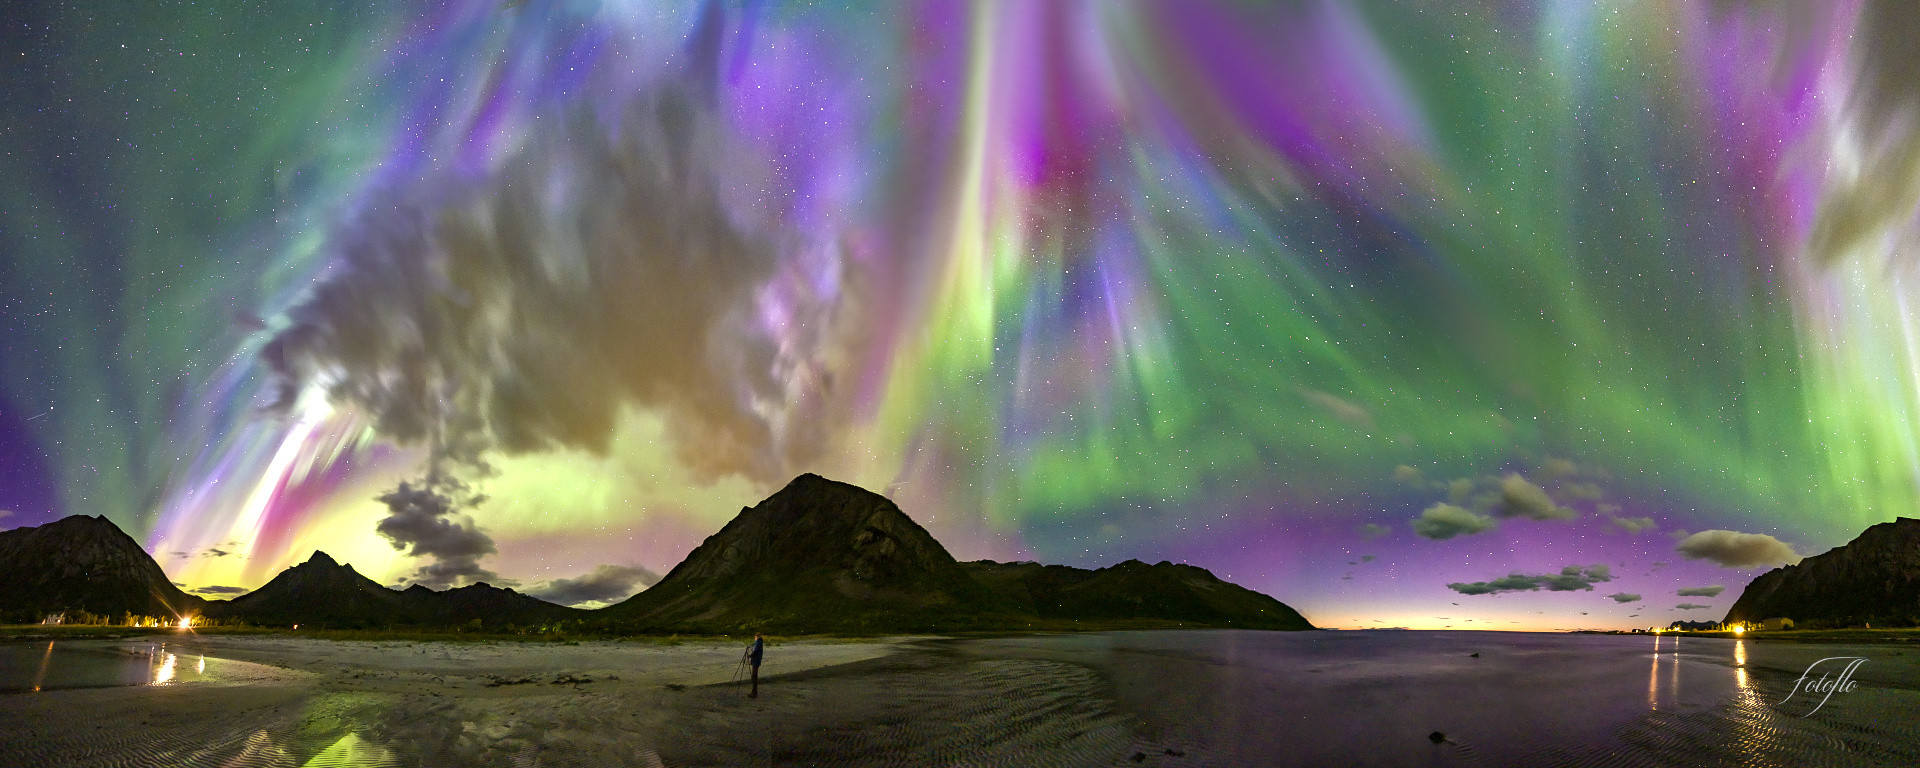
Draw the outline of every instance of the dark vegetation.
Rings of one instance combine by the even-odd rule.
[[[102,518],[74,517],[39,528],[0,533],[0,622],[33,623],[52,613],[108,610],[164,616],[198,615],[200,624],[226,625],[197,631],[245,632],[247,626],[407,637],[485,635],[534,638],[750,633],[870,635],[923,632],[1056,631],[1199,627],[1289,630],[1313,628],[1300,614],[1271,597],[1220,580],[1204,569],[1166,562],[1150,565],[1133,559],[1098,571],[1033,563],[957,562],[934,538],[886,498],[849,484],[804,474],[773,496],[737,516],[652,587],[616,605],[592,611],[564,607],[483,583],[437,592],[417,585],[403,591],[386,588],[323,553],[285,571],[257,590],[229,601],[207,601],[178,591],[134,541]],[[31,577],[57,564],[65,564],[58,578]]]

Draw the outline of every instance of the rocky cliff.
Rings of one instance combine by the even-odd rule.
[[[1920,623],[1920,520],[1902,517],[1892,522],[1873,525],[1848,544],[1791,565],[1770,571],[1752,580],[1725,618],[1729,622],[1756,622],[1772,617],[1790,617],[1800,627],[1871,625],[1878,626],[1912,626]]]

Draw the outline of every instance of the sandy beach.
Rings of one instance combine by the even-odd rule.
[[[1159,631],[957,638],[780,641],[769,646],[759,699],[732,681],[742,648],[734,642],[369,642],[242,636],[58,642],[65,657],[41,666],[126,663],[136,674],[122,685],[0,694],[0,765],[97,766],[879,766],[1610,765],[1911,765],[1920,759],[1920,727],[1909,716],[1920,703],[1920,656],[1898,645],[1861,646],[1532,633]],[[1787,700],[1801,671],[1827,657],[1861,657],[1856,686],[1819,703]],[[10,646],[14,665],[57,656],[44,644]]]
[[[133,640],[63,640],[61,644],[158,660],[171,668],[203,666],[207,672],[175,684],[59,690],[0,697],[0,765],[402,765],[656,765],[675,699],[692,690],[729,682],[739,665],[740,644],[721,641],[536,643],[508,642],[355,642],[295,637],[186,636]],[[874,641],[796,641],[775,644],[762,677],[878,658],[912,637]]]

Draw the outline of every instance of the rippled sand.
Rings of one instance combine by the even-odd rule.
[[[781,643],[769,649],[760,699],[731,682],[740,652],[733,644],[590,643],[578,645],[327,642],[288,638],[210,638],[170,644],[165,652],[210,659],[203,677],[167,685],[0,694],[0,765],[853,766],[1636,765],[1920,765],[1920,653],[1897,646],[1774,645],[1704,639],[1479,633],[1337,632],[1143,632],[988,639]],[[1866,656],[1855,691],[1834,696],[1816,713],[1784,699],[1807,664],[1826,656]],[[153,644],[118,644],[152,656]]]

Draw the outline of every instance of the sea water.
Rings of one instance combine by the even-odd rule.
[[[891,658],[777,679],[764,689],[792,704],[737,705],[728,696],[691,709],[681,738],[661,752],[667,764],[1226,766],[1713,766],[1920,765],[1920,659],[1901,645],[1834,646],[1682,636],[1420,631],[1152,631],[931,641]],[[1856,658],[1852,686],[1809,686],[1824,674],[1830,681]]]

